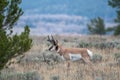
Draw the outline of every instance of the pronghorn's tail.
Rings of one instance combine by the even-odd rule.
[[[87,49],[88,54],[90,57],[91,60],[93,56],[93,53],[89,50]]]

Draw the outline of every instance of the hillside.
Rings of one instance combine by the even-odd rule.
[[[88,34],[87,23],[89,23],[91,19],[96,18],[99,16],[100,17],[105,20],[105,26],[107,27],[111,27],[115,25],[114,20],[116,17],[117,16],[116,13],[115,9],[109,6],[108,4],[108,0],[72,0],[37,0],[38,1],[30,0],[23,0],[21,6],[24,12],[24,13],[19,20],[15,29],[15,33],[21,33],[19,32],[23,31],[23,26],[27,24],[28,25],[30,26],[31,30],[31,34],[34,35],[38,35],[55,34],[67,34],[65,33],[72,34]]]

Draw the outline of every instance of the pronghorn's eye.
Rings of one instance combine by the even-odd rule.
[[[58,46],[57,45],[55,49],[58,50]]]

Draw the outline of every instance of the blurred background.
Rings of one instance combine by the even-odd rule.
[[[116,15],[115,9],[108,5],[108,0],[35,0],[23,0],[21,6],[24,12],[24,13],[20,18],[17,24],[17,27],[14,27],[14,33],[20,33],[24,28],[23,26],[27,24],[30,26],[31,31],[31,35],[39,35],[56,34],[85,34],[83,35],[89,34],[88,31],[87,25],[90,21],[91,19],[95,18],[100,17],[103,19],[105,23],[105,27],[110,27],[115,25],[114,20],[115,19],[117,14]]]

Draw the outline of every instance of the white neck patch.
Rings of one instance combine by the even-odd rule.
[[[60,52],[60,48],[58,48],[57,52]]]

